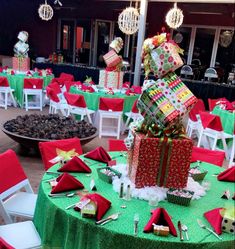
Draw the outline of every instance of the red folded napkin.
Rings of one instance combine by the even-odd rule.
[[[172,222],[170,217],[166,210],[163,208],[158,208],[154,210],[150,219],[144,228],[144,232],[147,233],[153,232],[153,226],[152,224],[154,223],[158,225],[170,226],[169,227],[170,233],[174,236],[178,237],[177,236],[177,232],[174,226],[173,222]]]
[[[91,151],[87,153],[84,157],[92,159],[98,161],[102,162],[107,163],[112,160],[111,158],[104,148],[100,146],[101,147],[96,148],[96,149]]]
[[[97,221],[101,220],[102,218],[108,210],[110,208],[111,204],[111,202],[102,196],[96,193],[92,194],[88,194],[83,197],[86,198],[87,198],[96,203],[97,207],[96,218]]]
[[[52,188],[51,194],[53,194],[66,191],[79,189],[83,189],[84,187],[84,185],[79,181],[75,178],[67,173],[63,173],[63,174],[59,176],[56,180],[58,182],[56,186]]]
[[[235,182],[235,166],[234,166],[230,168],[229,168],[222,172],[217,176],[217,179],[220,181],[224,181]]]
[[[60,172],[78,172],[91,173],[91,169],[79,158],[76,156],[74,157],[65,164],[59,169],[57,170]]]
[[[13,247],[9,244],[2,238],[0,236],[0,249],[16,249]]]
[[[219,116],[205,112],[200,112],[200,116],[203,128],[208,128],[218,131],[223,131],[223,129],[221,121]]]
[[[223,217],[221,216],[220,211],[224,208],[216,208],[214,209],[209,211],[205,213],[204,212],[204,216],[211,225],[216,233],[219,235],[223,232],[222,231],[221,225]]]

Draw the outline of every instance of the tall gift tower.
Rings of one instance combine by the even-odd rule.
[[[105,70],[100,70],[99,79],[99,86],[101,86],[107,88],[118,89],[122,88],[123,82],[123,78],[124,74],[121,70],[122,64],[122,57],[118,55],[123,46],[123,42],[122,38],[118,37],[116,39],[111,42],[110,46],[111,50],[106,54],[103,57],[104,60],[107,66]]]
[[[191,140],[186,137],[182,123],[182,119],[193,106],[196,103],[197,99],[176,74],[174,71],[183,65],[180,55],[182,51],[174,41],[169,40],[169,34],[164,33],[145,40],[142,54],[146,78],[151,73],[155,76],[156,80],[146,80],[144,83],[144,90],[139,99],[137,105],[144,119],[141,123],[133,124],[129,135],[133,140],[133,144],[128,153],[129,169],[129,177],[138,189],[147,186],[153,186],[157,185],[169,188],[183,188],[187,185],[188,174],[193,144]]]
[[[14,49],[14,56],[12,59],[13,69],[19,71],[26,71],[30,70],[30,58],[28,57],[29,45],[27,44],[28,38],[28,33],[25,31],[21,31],[18,35],[18,37],[17,37],[19,41],[15,44]]]

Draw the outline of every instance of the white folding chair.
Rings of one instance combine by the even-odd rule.
[[[5,225],[1,225],[0,228],[0,237],[12,247],[16,249],[31,249],[42,248],[41,245],[41,239],[32,221],[24,221],[26,222],[21,222]],[[0,248],[2,248],[1,246],[0,244]]]
[[[198,115],[200,116],[201,124],[198,142],[197,147],[201,147],[202,139],[204,136],[207,140],[207,144],[209,149],[214,150],[222,150],[224,151],[226,155],[226,159],[229,160],[228,150],[227,146],[226,141],[225,139],[230,138],[232,138],[232,135],[225,133],[222,126],[221,121],[219,116],[204,112],[202,112]],[[217,141],[221,140],[223,145],[223,149],[219,149],[217,146]],[[209,140],[212,140],[212,144],[211,146],[211,141]]]
[[[126,122],[125,123],[123,131],[128,128],[129,124],[131,120],[134,121],[143,120],[143,116],[139,113],[139,111],[137,107],[137,101],[138,101],[137,99],[134,103],[130,112],[125,112],[124,114],[127,118]]]
[[[188,65],[184,65],[181,69],[180,74],[182,78],[193,78],[194,76],[194,74],[192,68]]]
[[[214,80],[218,80],[218,76],[217,71],[213,68],[210,68],[206,69],[204,76],[204,80],[210,81]]]
[[[95,111],[87,108],[86,102],[83,95],[68,93],[69,92],[65,92],[64,95],[68,105],[69,109],[69,114],[78,115],[80,115],[82,121],[86,116],[88,121],[88,122],[92,124],[92,122],[91,115],[95,113]]]
[[[8,105],[12,102],[15,107],[16,107],[16,103],[15,99],[13,95],[14,89],[11,89],[7,78],[8,77],[0,76],[0,107],[4,107],[6,111]]]
[[[120,98],[100,98],[99,107],[99,139],[103,136],[114,136],[118,139],[120,138],[121,126],[123,110],[124,103],[124,99]],[[110,122],[108,124],[107,120],[108,121]]]
[[[204,111],[205,111],[205,107],[204,102],[200,99],[198,99],[198,101],[195,105],[191,110],[189,113],[188,121],[187,123],[186,132],[189,138],[190,138],[195,134],[197,136],[198,136],[200,127],[201,127],[201,122],[199,116],[199,112]]]
[[[8,150],[4,153],[0,154],[0,213],[4,220],[5,224],[13,223],[14,218],[18,217],[22,217],[28,219],[32,219],[33,217],[36,204],[37,196],[33,191],[32,188],[14,151]],[[25,191],[19,191],[23,189]]]
[[[43,85],[43,79],[35,78],[25,78],[24,81],[24,87],[23,92],[24,98],[24,102],[26,110],[27,111],[30,109],[40,109],[40,111],[42,111],[43,101],[43,89],[42,91]]]
[[[58,84],[56,88],[55,87],[51,84],[46,87],[46,94],[50,101],[49,104],[49,113],[52,114],[56,114],[60,111],[62,114],[62,115],[67,117],[69,114],[69,108],[66,100],[60,89]],[[55,84],[57,83],[52,83]]]

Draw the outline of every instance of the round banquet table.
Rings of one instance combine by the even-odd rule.
[[[216,115],[220,116],[220,117],[224,132],[231,135],[235,134],[235,112],[229,112],[231,111],[221,109],[219,106],[217,106],[213,109],[212,113]],[[228,145],[228,147],[231,147],[232,145],[232,140],[234,139],[226,139],[226,141]],[[218,144],[219,147],[223,148],[221,140]]]
[[[198,248],[202,249],[206,248],[221,249],[232,248],[234,240],[233,234],[224,233],[221,235],[222,239],[221,241],[214,236],[198,226],[196,219],[198,218],[202,220],[204,224],[210,226],[203,216],[204,212],[218,207],[222,207],[226,204],[234,205],[234,201],[222,199],[221,196],[225,190],[229,189],[232,195],[234,191],[234,183],[217,181],[217,178],[212,174],[217,174],[224,169],[207,163],[202,163],[202,166],[209,171],[205,179],[211,182],[211,188],[207,193],[207,195],[198,200],[193,200],[188,207],[178,205],[164,201],[159,202],[158,207],[164,207],[171,217],[176,229],[178,220],[187,225],[190,241],[180,241],[179,234],[177,238],[170,235],[167,237],[161,237],[157,236],[152,233],[143,233],[143,229],[150,218],[150,212],[153,208],[148,205],[148,202],[132,198],[129,202],[118,198],[118,194],[112,189],[112,185],[105,182],[98,178],[96,168],[104,166],[104,164],[88,159],[87,160],[92,162],[92,176],[89,177],[86,173],[70,173],[84,184],[85,188],[89,189],[90,181],[92,177],[96,182],[97,192],[112,202],[111,207],[103,218],[104,218],[114,213],[121,212],[121,214],[117,220],[108,223],[103,226],[95,225],[95,219],[82,218],[80,213],[72,209],[65,210],[66,207],[79,201],[79,197],[77,196],[70,198],[66,197],[58,198],[54,198],[48,197],[51,188],[47,180],[54,177],[46,173],[41,181],[34,218],[34,223],[41,237],[44,248],[83,249],[108,249],[112,248],[119,249],[151,249],[156,248],[167,249]],[[140,219],[138,229],[138,236],[133,236],[133,221],[135,213],[139,213]],[[125,163],[126,159],[118,152],[111,152],[110,155],[116,159],[120,163]],[[49,169],[54,172],[59,168],[58,164]],[[120,208],[122,205],[126,205],[125,209]]]
[[[0,76],[8,77],[7,78],[11,88],[15,90],[13,94],[17,102],[20,106],[21,107],[23,107],[23,92],[24,78],[32,78],[30,77],[29,77],[24,74],[19,74],[11,75],[4,73],[0,73]],[[54,77],[54,75],[43,76],[39,76],[36,74],[32,76],[35,78],[43,78],[44,83],[44,87],[46,87],[51,81]]]
[[[235,134],[235,112],[229,112],[231,111],[221,109],[219,106],[217,106],[213,109],[212,113],[216,115],[220,116],[220,117],[224,131],[225,132],[231,135]]]
[[[100,97],[115,98],[124,98],[124,105],[123,112],[130,112],[131,109],[136,99],[138,99],[139,95],[129,96],[124,94],[118,93],[113,94],[115,95],[107,94],[104,92],[95,92],[91,93],[82,91],[73,86],[69,89],[71,93],[80,94],[84,96],[88,109],[90,109],[96,111],[98,110],[99,106],[99,99]]]

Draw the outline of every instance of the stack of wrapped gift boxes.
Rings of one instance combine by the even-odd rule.
[[[107,88],[118,89],[122,88],[123,82],[123,78],[124,74],[121,70],[122,64],[122,57],[118,55],[123,46],[123,42],[121,38],[119,37],[113,41],[110,45],[111,50],[106,54],[103,57],[104,60],[107,66],[105,70],[100,70],[99,79],[99,86]]]
[[[30,70],[30,59],[28,56],[29,46],[27,43],[28,37],[28,33],[25,31],[21,31],[18,35],[18,37],[16,37],[20,40],[15,44],[14,49],[15,56],[12,59],[12,65],[14,70],[21,71],[26,71]]]
[[[143,55],[146,77],[152,72],[156,77],[156,80],[146,80],[144,83],[144,90],[138,101],[137,105],[144,118],[143,122],[133,124],[130,135],[134,141],[128,154],[129,168],[129,176],[132,182],[135,183],[136,188],[141,188],[147,186],[158,186],[170,188],[186,188],[189,171],[193,142],[186,137],[182,121],[183,118],[196,103],[197,99],[174,72],[178,68],[183,65],[180,55],[181,50],[174,42],[169,40],[167,34],[164,33],[145,40],[143,48]]]

